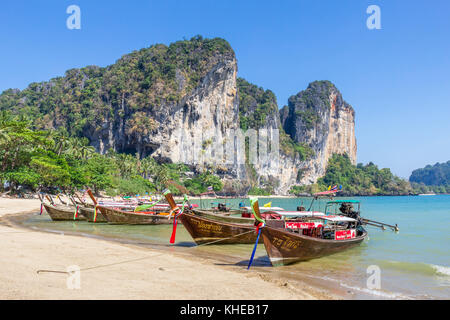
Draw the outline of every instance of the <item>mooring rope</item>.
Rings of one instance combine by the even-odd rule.
[[[80,269],[80,271],[85,271],[90,270],[117,265],[127,263],[144,260],[147,259],[159,256],[166,254],[166,252],[162,252],[151,256],[140,258],[129,260],[103,265],[101,265],[85,268]],[[247,234],[255,231],[251,230],[229,237],[212,241],[188,248],[187,250],[196,248],[211,244],[216,243],[236,237]],[[37,274],[44,273],[51,273],[68,274],[70,273],[65,271],[51,270],[37,270]]]
[[[198,245],[194,247],[191,248],[196,248],[202,246],[211,244],[219,242],[226,240],[243,235],[254,232],[254,230],[252,230],[239,234],[226,238],[216,240],[206,243]]]

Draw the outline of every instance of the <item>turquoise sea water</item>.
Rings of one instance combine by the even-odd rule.
[[[397,233],[368,226],[369,239],[358,247],[330,256],[284,267],[272,268],[266,255],[264,245],[259,245],[256,255],[255,268],[291,278],[307,278],[316,283],[324,283],[347,293],[347,298],[418,299],[450,299],[450,195],[436,196],[396,197],[365,197],[353,198],[361,201],[361,213],[363,217],[391,224],[397,224],[401,230]],[[168,242],[172,229],[171,225],[155,226],[123,226],[82,222],[52,222],[47,215],[39,216],[35,215],[24,223],[28,226],[48,230],[81,233],[85,235],[107,237],[130,241],[168,251],[170,247]],[[243,268],[247,262],[253,245],[216,245],[196,247],[186,230],[180,227],[177,233],[177,241],[176,246],[178,250],[209,257],[221,264],[234,265],[238,268]],[[260,198],[260,205],[271,201],[273,206],[283,207],[287,210],[294,210],[302,203],[307,209],[311,200],[304,198]],[[381,289],[369,289],[367,285],[368,273],[367,268],[374,265],[380,268]],[[240,201],[249,204],[248,199],[225,199],[229,206],[237,208]],[[215,200],[192,201],[209,208]],[[314,206],[322,212],[325,208],[325,200]]]

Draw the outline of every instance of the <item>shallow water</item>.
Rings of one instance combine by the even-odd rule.
[[[441,196],[393,197],[367,197],[353,198],[361,201],[361,212],[363,217],[391,224],[398,224],[401,231],[397,233],[387,230],[383,231],[378,228],[367,226],[370,238],[358,247],[330,256],[284,267],[272,268],[265,252],[264,245],[258,245],[254,264],[255,268],[293,279],[303,279],[308,278],[315,283],[326,283],[326,286],[338,288],[344,292],[348,292],[347,298],[420,299],[450,299],[450,195]],[[172,225],[146,226],[139,226],[96,224],[85,222],[52,222],[47,215],[34,215],[23,224],[27,226],[51,231],[74,232],[90,236],[106,237],[161,249],[169,248],[168,240],[172,231]],[[175,249],[211,258],[219,264],[226,264],[242,266],[247,264],[253,245],[215,245],[196,247],[186,230],[179,224],[176,240]],[[307,209],[311,200],[303,198],[260,198],[260,205],[271,201],[273,206],[283,207],[287,210],[294,210],[302,203]],[[369,275],[367,268],[374,265],[380,268],[381,289],[369,289],[367,285]],[[248,199],[226,199],[227,204],[235,209],[240,202],[250,205]],[[215,200],[191,201],[203,207],[210,207]],[[315,203],[315,210],[325,211],[325,201]]]

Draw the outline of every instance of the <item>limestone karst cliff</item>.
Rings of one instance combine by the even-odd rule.
[[[327,163],[329,158],[334,154],[342,154],[347,153],[353,164],[356,164],[356,159],[357,147],[355,133],[355,114],[354,110],[348,103],[344,101],[342,95],[336,87],[329,81],[316,81],[309,84],[308,88],[289,98],[288,106],[283,107],[280,111],[282,125],[286,132],[298,143],[304,143],[311,147],[314,152],[314,156],[307,160],[303,165],[302,177],[298,180],[303,184],[313,183],[325,173]]]
[[[33,83],[23,90],[7,90],[0,95],[0,110],[10,110],[17,114],[26,114],[38,129],[66,130],[68,135],[86,137],[99,153],[106,153],[110,149],[143,157],[151,156],[161,162],[181,162],[190,165],[193,171],[200,171],[208,168],[215,171],[223,180],[226,188],[247,190],[251,187],[261,187],[284,195],[292,185],[315,182],[325,171],[328,158],[334,153],[348,153],[352,161],[356,163],[356,146],[353,108],[345,102],[336,87],[328,81],[312,82],[307,89],[290,98],[288,105],[279,111],[277,101],[273,92],[266,90],[237,77],[238,69],[235,54],[230,45],[223,39],[206,39],[196,37],[189,40],[179,41],[168,46],[160,44],[136,51],[122,57],[114,64],[104,68],[92,66],[67,71],[64,77],[58,77],[42,83]],[[257,131],[258,144],[237,142],[239,134],[250,135],[252,131]],[[253,163],[248,159],[254,152],[259,160]]]

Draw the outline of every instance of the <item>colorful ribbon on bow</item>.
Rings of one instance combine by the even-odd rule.
[[[79,206],[77,205],[75,210],[73,220],[77,220],[75,219],[79,217],[78,216]]]
[[[259,240],[262,228],[265,226],[265,222],[256,212],[254,208],[255,206],[259,208],[258,199],[256,198],[252,198],[250,199],[251,205],[251,207],[253,215],[258,222],[259,222],[256,226],[256,230],[257,236],[255,244],[252,253],[248,266],[247,270],[249,270],[252,264]]]
[[[257,236],[256,240],[252,253],[248,266],[247,270],[249,270],[252,264],[255,254],[259,240],[262,228],[263,226],[264,228],[264,224],[260,224],[262,223],[258,224],[257,229],[256,227],[257,232]]]
[[[175,243],[176,231],[177,230],[178,218],[183,213],[185,209],[185,205],[188,200],[187,196],[185,193],[184,198],[182,205],[182,209],[178,211],[180,212],[174,214],[174,218],[172,236],[171,234],[170,242],[171,244]]]

